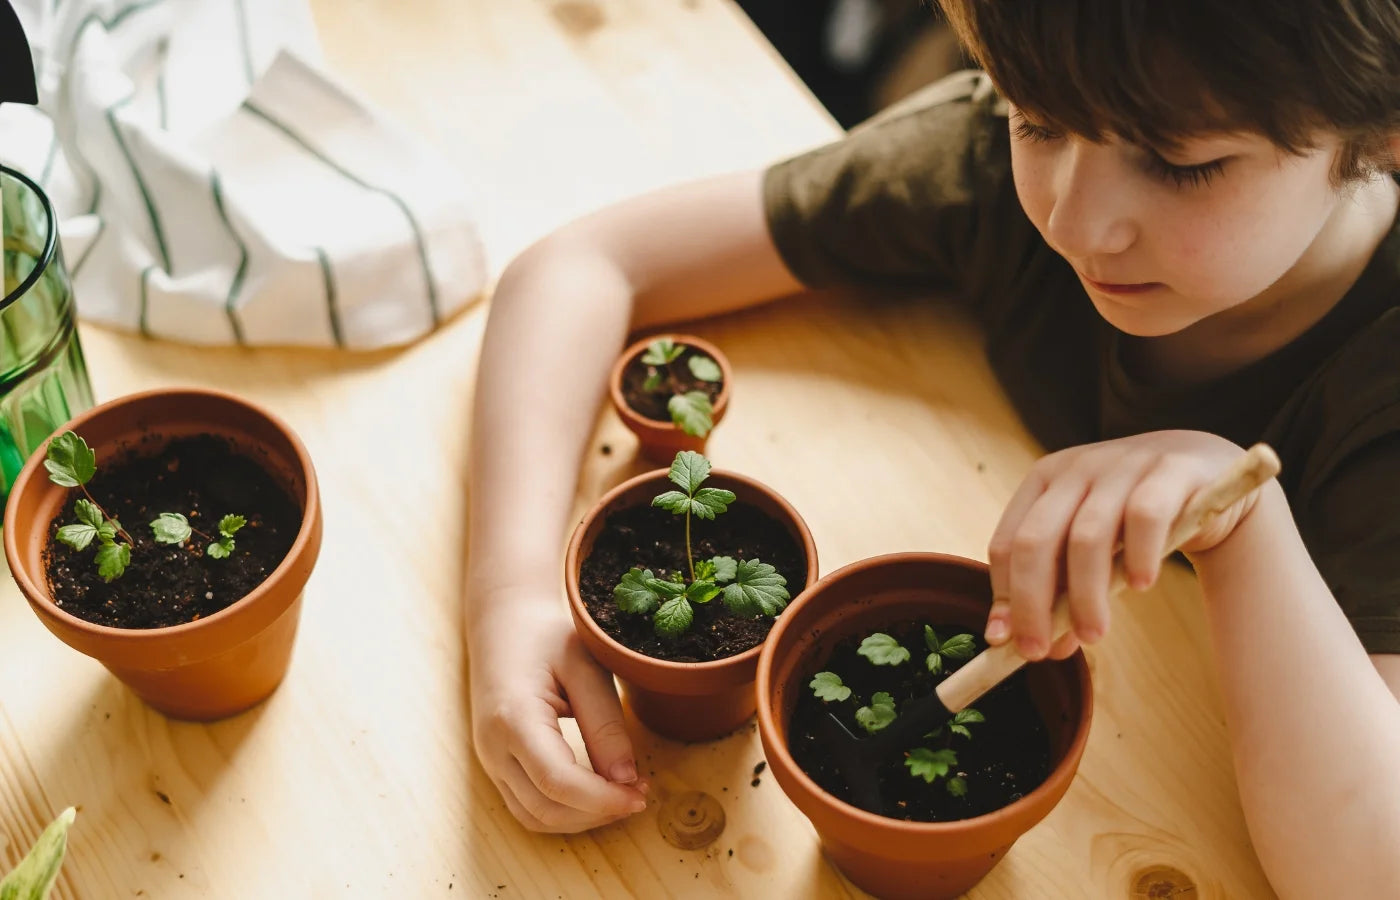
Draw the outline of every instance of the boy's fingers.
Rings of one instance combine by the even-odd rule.
[[[1066,552],[1066,579],[1074,632],[1082,642],[1094,643],[1107,632],[1110,616],[1108,591],[1112,575],[1114,550],[1121,530],[1125,503],[1152,463],[1152,457],[1126,458],[1096,481],[1076,513],[1069,530]]]
[[[1200,480],[1189,465],[1171,457],[1165,457],[1147,473],[1130,494],[1125,506],[1123,529],[1123,562],[1130,586],[1140,590],[1148,587],[1156,580],[1172,522]]]
[[[1049,649],[1050,611],[1056,593],[1062,550],[1071,521],[1088,488],[1087,483],[1062,479],[1047,490],[1026,514],[1013,540],[1009,571],[1009,592],[1011,600],[1011,627],[1019,654],[1030,660],[1041,659]]]
[[[517,762],[512,761],[502,772],[503,787],[502,794],[511,812],[529,830],[545,833],[576,833],[610,823],[620,817],[595,813],[571,808],[544,796],[535,786],[525,771]]]
[[[994,600],[988,615],[988,623],[983,635],[989,645],[996,646],[1004,643],[1010,637],[1010,600],[1002,598]]]
[[[595,772],[619,784],[634,784],[637,779],[637,770],[631,741],[624,727],[622,711],[611,674],[590,659],[579,656],[569,662],[564,673],[567,680],[565,687],[590,760]]]
[[[577,762],[572,751],[553,721],[547,723],[526,721],[511,734],[510,751],[536,789],[546,798],[573,809],[605,817],[614,817],[640,811],[645,805],[645,799],[637,789],[613,783]],[[517,798],[526,801],[517,790]],[[548,824],[547,820],[534,813]]]
[[[1080,647],[1081,643],[1074,633],[1067,633],[1055,642],[1047,655],[1047,659],[1062,660],[1074,654]]]
[[[1033,473],[1024,480],[1005,508],[989,543],[988,552],[991,583],[994,600],[1010,600],[1009,570],[1013,541],[1025,515],[1045,491],[1046,485],[1042,477]]]

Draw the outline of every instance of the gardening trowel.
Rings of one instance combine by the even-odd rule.
[[[856,806],[875,813],[882,809],[877,773],[881,760],[917,744],[921,736],[945,725],[950,718],[972,704],[1027,663],[1009,642],[986,649],[937,685],[935,694],[905,703],[892,723],[870,737],[856,737],[833,712],[821,720],[826,744],[851,789]],[[1218,515],[1274,477],[1282,468],[1275,452],[1266,444],[1256,444],[1222,477],[1196,494],[1172,526],[1163,554],[1168,557]],[[1052,643],[1072,630],[1069,611],[1064,594],[1057,596],[1052,613]],[[1109,591],[1111,596],[1127,585],[1121,555],[1115,558]]]

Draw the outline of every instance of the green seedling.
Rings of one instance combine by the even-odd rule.
[[[46,900],[56,880],[65,854],[68,831],[76,816],[76,810],[69,806],[46,828],[28,854],[19,865],[0,881],[0,900]]]
[[[974,735],[968,726],[985,722],[984,714],[970,707],[959,711],[942,726],[924,735],[925,740],[940,739],[944,746],[914,748],[906,753],[904,763],[912,777],[921,778],[930,784],[942,777],[948,792],[955,797],[965,796],[967,789],[965,774],[956,771],[957,755],[951,744],[955,736],[971,741]],[[962,660],[975,654],[976,644],[971,634],[961,633],[942,641],[930,626],[924,626],[925,641],[930,651],[925,665],[934,676],[944,674],[944,660]],[[910,661],[911,653],[893,637],[880,631],[864,637],[856,653],[876,666],[895,667]],[[854,712],[856,723],[869,734],[876,734],[894,722],[898,715],[892,695],[884,690],[873,694],[868,704],[859,706]],[[835,671],[817,672],[808,685],[822,703],[843,703],[852,699],[852,690]]]
[[[56,538],[79,552],[85,550],[96,541],[98,545],[95,556],[99,574],[108,583],[121,576],[130,563],[134,540],[115,518],[108,515],[87,490],[86,485],[96,474],[96,454],[81,437],[71,430],[57,436],[49,443],[44,464],[51,481],[59,486],[80,489],[84,496],[75,502],[75,514],[79,522],[60,526]],[[205,553],[215,559],[227,558],[235,548],[234,534],[246,524],[246,519],[237,515],[224,516],[219,525],[219,538],[214,538],[193,527],[182,514],[165,512],[150,523],[154,541],[163,544],[183,545],[196,533],[207,542]]]
[[[713,427],[713,407],[708,394],[702,391],[684,391],[677,378],[674,365],[684,353],[686,347],[663,337],[650,343],[641,358],[642,363],[649,367],[648,375],[642,386],[645,391],[658,394],[670,393],[667,408],[674,423],[685,433],[697,437],[705,437]],[[696,352],[687,358],[687,366],[691,374],[700,381],[715,383],[722,379],[722,371],[717,363],[708,356]]]
[[[623,612],[652,616],[654,630],[661,638],[674,639],[686,632],[694,621],[694,604],[705,604],[719,596],[730,613],[742,617],[776,616],[790,600],[785,578],[772,566],[757,560],[736,560],[725,555],[695,562],[691,539],[691,517],[712,520],[725,512],[736,497],[731,491],[702,486],[712,468],[706,457],[692,451],[680,451],[672,463],[668,478],[679,487],[656,496],[651,505],[685,517],[685,537],[689,578],[677,571],[667,579],[657,578],[651,570],[634,567],[624,575],[614,591],[614,600]]]

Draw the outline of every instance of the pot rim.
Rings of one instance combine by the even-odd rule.
[[[187,395],[218,400],[241,406],[271,423],[293,449],[297,465],[305,481],[301,523],[292,545],[279,565],[248,593],[220,611],[194,621],[164,627],[137,629],[96,624],[71,614],[55,603],[45,582],[41,587],[25,564],[17,542],[16,528],[3,528],[4,547],[13,577],[28,600],[42,607],[44,614],[91,638],[122,641],[130,645],[162,642],[216,627],[259,601],[288,575],[306,553],[321,514],[317,477],[307,447],[286,422],[261,405],[223,390],[197,387],[156,388],[123,395],[79,414],[60,426],[41,447],[31,454],[14,483],[6,506],[6,519],[11,520],[18,506],[18,497],[30,489],[31,482],[39,478],[49,441],[55,436],[69,430],[81,433],[80,429],[93,419],[132,404],[160,396]]]
[[[1092,687],[1089,670],[1082,649],[1062,662],[1074,666],[1074,679],[1083,698],[1073,738],[1045,780],[1033,790],[1007,805],[975,817],[942,822],[912,822],[879,815],[851,805],[825,791],[793,759],[786,740],[780,739],[774,710],[770,701],[775,655],[797,616],[780,617],[761,648],[756,681],[758,722],[761,735],[767,734],[770,740],[764,741],[771,769],[776,755],[778,766],[797,781],[803,792],[830,805],[835,812],[867,827],[891,830],[902,836],[917,838],[936,838],[969,831],[995,827],[1005,822],[1035,814],[1033,808],[1057,788],[1050,786],[1056,774],[1065,768],[1068,761],[1080,759],[1087,744],[1092,716]],[[932,552],[906,551],[880,555],[856,561],[827,574],[790,605],[806,602],[833,583],[870,570],[894,564],[929,563],[970,568],[984,573],[989,569],[985,563],[956,555]],[[791,795],[790,800],[801,809],[804,805]]]
[[[653,341],[664,338],[702,350],[717,362],[722,372],[721,389],[713,404],[712,421],[716,426],[727,408],[730,396],[733,373],[728,358],[712,343],[694,335],[678,332],[663,332],[642,338],[628,345],[616,359],[610,372],[608,387],[610,399],[617,412],[631,430],[645,429],[662,432],[681,432],[674,422],[657,420],[641,415],[628,404],[622,390],[622,379],[627,366]]]
[[[618,497],[643,484],[656,480],[669,483],[669,467],[650,470],[628,479],[610,490],[591,507],[575,528],[567,549],[565,563],[566,592],[577,621],[583,622],[594,640],[613,649],[633,663],[648,665],[667,672],[701,674],[754,663],[773,635],[776,625],[759,644],[735,655],[705,662],[691,663],[658,659],[631,649],[606,633],[592,617],[582,599],[579,582],[582,561],[580,557],[584,537],[593,521],[609,512]],[[744,485],[747,489],[767,495],[790,519],[800,536],[803,551],[807,558],[807,579],[803,593],[817,583],[818,561],[815,544],[808,526],[792,505],[779,493],[756,479],[725,469],[712,468],[710,478],[720,477]],[[800,593],[789,601],[784,613],[801,597]],[[781,612],[774,620],[779,623],[784,617]]]

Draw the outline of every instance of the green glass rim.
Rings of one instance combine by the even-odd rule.
[[[15,290],[6,295],[0,303],[0,313],[25,294],[49,267],[53,260],[57,245],[57,233],[55,214],[51,203],[46,194],[37,183],[22,173],[7,166],[0,165],[0,172],[16,179],[28,186],[40,200],[46,213],[48,226],[42,253],[33,268]]]

